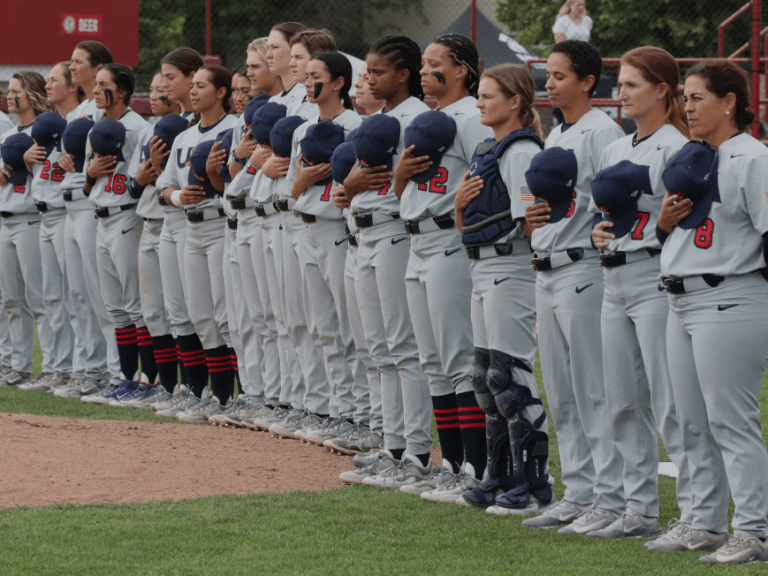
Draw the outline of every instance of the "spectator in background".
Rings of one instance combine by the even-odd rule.
[[[593,23],[592,19],[586,15],[586,4],[585,0],[567,0],[560,10],[556,21],[552,29],[556,43],[571,39],[576,40],[589,41]]]

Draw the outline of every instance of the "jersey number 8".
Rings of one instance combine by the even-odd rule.
[[[714,223],[711,219],[707,218],[696,228],[696,232],[694,238],[694,243],[697,248],[708,249],[712,244],[714,227]]]

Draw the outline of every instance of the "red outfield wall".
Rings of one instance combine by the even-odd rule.
[[[98,40],[110,48],[115,61],[131,66],[138,65],[139,37],[138,26],[139,0],[11,0],[3,3],[3,25],[7,33],[0,55],[0,64],[25,65],[49,65],[69,58],[78,43],[85,40]]]

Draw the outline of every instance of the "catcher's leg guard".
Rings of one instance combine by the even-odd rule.
[[[513,486],[513,468],[507,422],[502,418],[496,418],[486,417],[486,434],[488,458],[487,469],[487,477],[480,485],[462,494],[463,501],[468,505],[485,508],[495,504],[497,498],[502,495]]]
[[[487,349],[479,348],[475,348],[475,353],[474,362],[471,367],[470,372],[470,381],[473,387],[478,404],[487,416],[492,417],[498,417],[499,413],[496,404],[493,393],[489,390],[487,383],[487,372],[490,362],[490,353]]]

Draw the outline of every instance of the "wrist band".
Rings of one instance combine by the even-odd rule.
[[[180,208],[181,208],[182,205],[180,201],[180,197],[182,193],[182,190],[175,190],[171,195],[171,203],[176,206]]]
[[[97,179],[92,177],[90,174],[86,174],[85,184],[91,187],[95,185]]]

